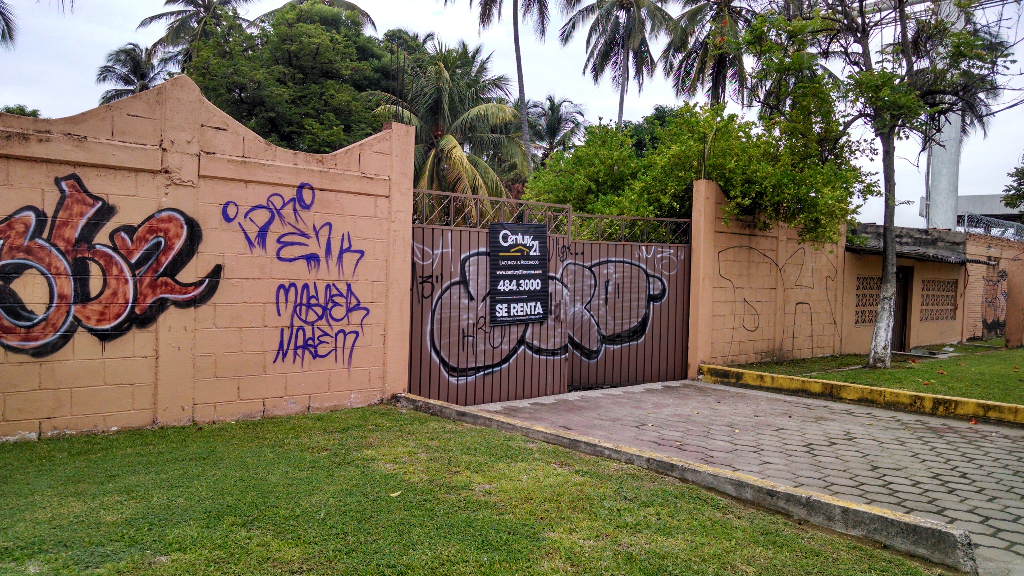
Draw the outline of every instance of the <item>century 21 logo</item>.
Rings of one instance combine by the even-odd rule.
[[[540,256],[540,242],[531,235],[514,234],[507,230],[502,230],[499,235],[499,243],[504,247],[517,246],[506,253],[501,253],[500,256]]]

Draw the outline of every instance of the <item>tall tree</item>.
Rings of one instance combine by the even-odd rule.
[[[212,38],[197,43],[196,56],[184,69],[199,86],[210,101],[261,136],[280,146],[311,153],[329,153],[367,137],[380,129],[379,119],[374,119],[369,98],[364,92],[385,89],[386,54],[377,39],[364,34],[363,24],[355,13],[312,2],[301,5],[289,4],[275,13],[267,25],[248,29],[243,21],[230,13]]]
[[[99,70],[96,77],[97,84],[114,84],[116,88],[109,89],[102,94],[100,104],[107,104],[146,91],[160,83],[166,78],[168,67],[166,59],[161,56],[159,46],[145,48],[135,43],[130,43],[109,53],[105,64]]]
[[[549,0],[512,0],[512,16],[514,49],[516,60],[519,94],[518,98],[523,145],[528,151],[531,147],[528,120],[528,101],[526,95],[522,58],[520,28],[520,15],[525,19],[532,19],[534,24],[534,31],[539,38],[544,39],[550,19]],[[482,29],[488,28],[493,24],[501,20],[504,0],[479,0],[479,24]],[[445,0],[445,6],[457,0]],[[473,0],[469,0],[470,7],[473,7]]]
[[[159,41],[167,47],[180,49],[175,58],[176,63],[183,65],[194,57],[196,42],[212,37],[216,30],[223,22],[228,10],[234,9],[254,1],[255,0],[165,0],[164,6],[177,8],[148,17],[141,21],[137,29],[141,29],[160,22],[167,23],[166,33]]]
[[[953,117],[963,117],[963,130],[982,127],[991,112],[1012,55],[1012,46],[1001,37],[1006,25],[1002,21],[982,22],[983,12],[966,3],[913,3],[908,0],[885,0],[869,4],[859,0],[811,0],[797,17],[812,23],[803,33],[812,38],[808,51],[825,63],[831,63],[840,76],[841,92],[851,113],[846,129],[861,121],[871,132],[881,147],[884,202],[883,262],[881,296],[868,361],[871,367],[890,367],[896,284],[896,256],[895,223],[896,194],[895,167],[897,140],[916,137],[926,149]],[[779,16],[778,26],[785,28],[793,25]]]
[[[418,188],[478,195],[504,196],[506,192],[498,175],[488,161],[507,165],[511,161],[524,168],[526,161],[526,152],[517,133],[508,126],[519,121],[518,112],[505,102],[509,95],[509,82],[506,76],[490,74],[491,56],[483,56],[481,47],[471,48],[463,42],[452,48],[436,42],[425,64],[415,72],[405,100],[391,94],[379,93],[374,95],[380,105],[376,112],[416,127],[415,180]]]
[[[543,166],[554,152],[569,150],[583,135],[585,124],[583,107],[568,99],[559,99],[550,94],[543,102],[534,101],[530,103],[529,110],[532,139],[539,163]]]
[[[632,66],[632,76],[641,91],[645,80],[654,74],[657,62],[650,45],[651,41],[667,30],[672,25],[672,18],[665,8],[670,0],[596,0],[581,7],[583,0],[563,0],[563,10],[571,15],[560,30],[560,40],[564,47],[586,23],[590,22],[586,43],[587,57],[584,68],[597,84],[605,73],[611,71],[614,83],[620,90],[618,114],[618,124],[622,125],[625,99],[629,84]]]
[[[375,31],[377,30],[376,25],[370,14],[354,3],[346,0],[291,0],[287,4],[300,5],[311,3],[320,4],[345,11],[354,13],[363,26],[369,26]],[[257,23],[267,24],[271,22],[275,14],[279,12],[283,7],[270,11],[255,19]]]
[[[747,82],[747,74],[741,40],[745,28],[756,15],[755,11],[735,0],[683,0],[684,10],[673,23],[669,42],[662,54],[665,75],[671,82],[678,96],[693,97],[704,87],[709,101],[716,105],[725,101],[731,83],[736,101],[743,103]]]

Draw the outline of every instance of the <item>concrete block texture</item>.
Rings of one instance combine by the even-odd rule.
[[[841,243],[819,246],[799,243],[797,231],[783,227],[764,232],[735,219],[725,226],[721,212],[726,197],[714,182],[695,182],[692,224],[691,297],[690,308],[689,377],[696,378],[701,363],[737,364],[770,358],[800,358],[839,352],[839,342],[830,335],[841,333],[844,247]]]
[[[0,264],[14,260],[34,262],[0,299],[0,439],[25,439],[80,432],[294,414],[366,404],[407,389],[408,371],[413,128],[391,123],[375,136],[328,155],[316,155],[278,149],[207,102],[191,79],[181,76],[134,97],[62,120],[0,117]]]

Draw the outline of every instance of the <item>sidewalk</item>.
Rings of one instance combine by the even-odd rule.
[[[766,393],[694,382],[685,382],[576,393],[532,400],[492,404],[477,407],[523,421],[743,473],[774,482],[947,523],[966,529],[978,546],[977,557],[982,576],[1024,575],[1024,429],[981,424],[891,411],[883,409]]]

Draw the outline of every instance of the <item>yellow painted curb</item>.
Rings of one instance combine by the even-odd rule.
[[[908,391],[758,372],[734,368],[711,365],[701,365],[701,372],[706,382],[826,397],[854,403],[869,404],[884,407],[939,416],[966,418],[978,418],[1024,425],[1024,406],[979,400],[919,393]]]

